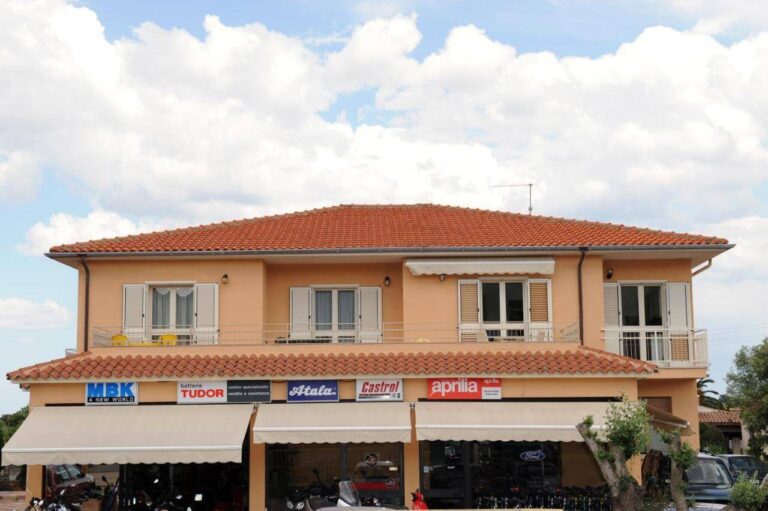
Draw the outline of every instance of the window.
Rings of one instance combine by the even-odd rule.
[[[484,282],[481,285],[482,300],[481,317],[484,326],[499,327],[486,329],[486,334],[490,340],[497,337],[524,337],[525,333],[524,325],[525,319],[524,282],[519,281],[497,282]]]
[[[356,289],[313,289],[314,303],[314,330],[319,332],[318,338],[338,341],[355,340],[354,333],[350,336],[339,332],[350,331],[355,331],[357,327],[356,321],[357,317]]]
[[[620,284],[621,310],[621,326],[626,327],[638,327],[633,330],[626,330],[622,332],[622,346],[623,354],[630,357],[640,359],[642,358],[641,343],[645,342],[645,360],[660,361],[667,359],[664,341],[665,331],[656,329],[653,327],[663,327],[665,322],[664,317],[664,310],[665,304],[662,284]]]
[[[180,286],[170,287],[158,286],[151,288],[151,322],[153,334],[160,334],[164,332],[176,332],[180,330],[190,330],[194,324],[194,286]]]

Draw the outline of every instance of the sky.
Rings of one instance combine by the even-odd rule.
[[[505,0],[209,2],[191,1],[9,0],[0,5],[0,373],[60,356],[75,344],[76,272],[42,255],[54,244],[346,203],[435,203],[526,212],[527,190],[495,186],[534,182],[534,213],[723,236],[738,245],[694,280],[696,327],[709,330],[711,373],[720,391],[735,351],[768,335],[764,298],[768,289],[768,115],[768,12],[759,0]],[[4,380],[0,384],[0,414],[25,405],[28,396]]]

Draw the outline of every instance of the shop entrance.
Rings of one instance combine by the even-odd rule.
[[[403,449],[401,443],[351,443],[347,444],[268,444],[266,451],[267,491],[267,508],[271,511],[286,511],[286,498],[295,492],[337,495],[339,480],[351,480],[362,498],[375,497],[385,506],[402,506],[404,502],[402,483]]]
[[[561,487],[561,455],[560,442],[490,442],[468,441],[421,441],[420,446],[421,486],[429,507],[435,509],[476,508],[480,504],[487,504],[483,498],[492,503],[516,492],[545,492]]]

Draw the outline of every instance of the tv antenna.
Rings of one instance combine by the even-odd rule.
[[[529,215],[532,215],[533,210],[532,203],[532,191],[534,184],[532,183],[527,183],[523,184],[519,184],[499,185],[493,186],[493,188],[511,188],[528,187],[529,202],[528,211]]]

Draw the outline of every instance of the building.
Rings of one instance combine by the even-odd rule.
[[[740,417],[740,413],[738,409],[726,410],[720,410],[699,406],[699,424],[708,424],[722,433],[724,438],[727,443],[727,452],[730,454],[748,454],[748,447],[749,433],[742,422]]]
[[[388,503],[402,504],[409,492],[421,487],[432,507],[472,507],[478,497],[513,487],[591,486],[601,484],[600,474],[574,426],[589,414],[599,428],[608,404],[624,396],[646,399],[659,425],[692,429],[689,441],[698,448],[696,379],[707,374],[707,333],[694,327],[692,278],[732,245],[723,239],[599,223],[432,205],[344,206],[54,247],[47,256],[79,272],[78,346],[71,356],[19,369],[7,377],[30,392],[31,416],[3,451],[3,463],[29,464],[28,489],[35,494],[43,492],[44,464],[118,464],[125,499],[140,499],[157,485],[198,492],[200,510],[225,502],[232,508],[285,509],[285,498],[296,489],[311,487],[320,493],[337,479],[351,478],[363,494],[375,494]]]

